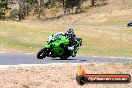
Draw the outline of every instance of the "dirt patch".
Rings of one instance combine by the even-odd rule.
[[[89,87],[94,88],[130,88],[132,87],[132,83],[126,84],[86,84],[83,86],[78,85],[75,79],[76,75],[76,71],[79,64],[64,64],[54,65],[52,64],[50,65],[35,66],[29,67],[30,66],[18,67],[12,67],[1,69],[0,70],[0,88],[81,88],[79,87],[85,88]],[[82,64],[83,68],[85,69],[87,73],[92,74],[108,74],[106,73],[113,74],[128,74],[132,75],[132,63],[122,63],[124,64],[118,63],[89,63],[87,64]]]

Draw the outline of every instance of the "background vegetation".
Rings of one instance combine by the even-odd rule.
[[[87,1],[88,0],[4,0],[0,0],[0,17],[1,17],[0,19],[4,19],[8,18],[8,20],[18,20],[20,21],[24,19],[27,19],[32,16],[33,17],[36,19],[42,19],[47,15],[49,15],[47,11],[47,10],[54,12],[54,13],[60,12],[59,16],[60,15],[67,14],[80,13],[80,12],[84,11],[84,9],[82,5],[83,5],[83,3]],[[106,4],[106,0],[98,0],[99,1],[102,3],[98,3],[97,0],[89,0],[88,1],[92,2],[91,3],[91,4],[87,6],[92,6],[92,7],[97,5],[100,4]],[[55,13],[54,16],[53,14],[52,17],[56,17]],[[6,15],[7,14],[9,15]]]
[[[44,10],[45,14],[44,13],[45,20],[43,20],[42,12],[40,16],[41,20],[35,20],[34,22],[33,18],[37,18],[34,16],[38,16],[38,13],[37,15],[33,14],[31,9],[29,15],[26,16],[25,19],[20,22],[12,21],[0,21],[0,50],[6,52],[17,52],[15,51],[22,52],[38,52],[38,50],[42,48],[45,44],[47,39],[50,34],[62,31],[63,32],[65,32],[67,28],[74,28],[77,36],[82,38],[83,40],[83,44],[80,48],[78,55],[85,55],[106,56],[117,56],[128,57],[132,57],[132,46],[131,48],[132,42],[132,29],[131,27],[127,27],[127,23],[131,20],[132,20],[131,13],[132,15],[132,1],[130,0],[111,0],[107,1],[107,4],[99,4],[95,3],[95,5],[91,7],[91,1],[87,1],[83,4],[83,8],[84,6],[86,11],[78,14],[70,14],[59,17],[58,16],[63,13],[63,8],[53,7],[49,9],[48,8]],[[34,12],[36,10],[35,6],[34,8]],[[6,12],[6,17],[8,17],[8,15]],[[8,8],[10,8],[10,5],[8,5]],[[9,19],[11,18],[7,18],[5,20]],[[74,11],[76,8],[75,6]]]

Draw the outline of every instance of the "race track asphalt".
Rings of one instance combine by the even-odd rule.
[[[99,63],[104,62],[117,62],[121,63],[126,62],[132,62],[132,58],[124,58],[126,57],[122,58],[117,58],[107,57],[103,57],[87,56],[78,56],[74,58],[72,57],[68,58],[68,60],[62,60],[59,58],[53,58],[47,57],[43,59],[37,59],[36,54],[34,53],[30,54],[22,53],[0,53],[0,65],[12,65],[27,64],[42,64],[57,63],[88,63],[95,62]]]

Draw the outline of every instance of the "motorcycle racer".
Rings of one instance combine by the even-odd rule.
[[[73,51],[76,47],[74,46],[76,42],[77,43],[76,35],[75,34],[73,29],[68,29],[65,34],[65,35],[70,41],[70,45],[69,43],[68,49],[69,51]],[[74,51],[72,54],[73,58],[75,55]]]
[[[46,57],[53,57],[51,58],[59,57],[63,60],[65,60],[70,57],[70,56],[75,57],[77,52],[79,48],[82,44],[82,39],[80,38],[76,38],[76,34],[75,36],[73,29],[68,29],[66,33],[62,32],[57,32],[59,33],[51,34],[48,38],[46,46],[45,44],[44,46],[37,54],[37,58],[40,59],[42,59]]]

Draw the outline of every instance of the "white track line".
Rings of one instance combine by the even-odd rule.
[[[88,63],[52,63],[48,64],[27,64],[13,65],[0,65],[0,69],[3,69],[13,67],[17,67],[15,68],[20,67],[33,67],[36,66],[34,67],[39,66],[52,66],[50,65],[54,66],[52,65],[57,66],[55,65],[60,66],[70,65],[74,66],[81,65],[90,64]]]

